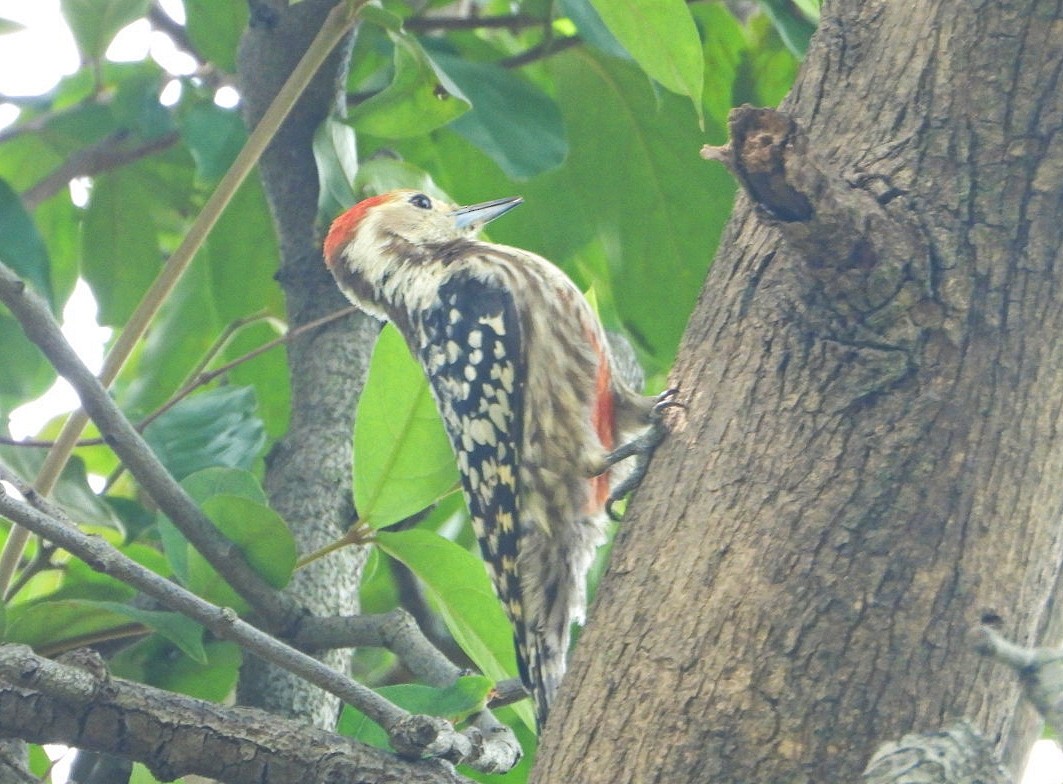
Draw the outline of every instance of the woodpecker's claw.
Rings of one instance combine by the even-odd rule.
[[[657,396],[655,405],[653,406],[651,416],[658,418],[666,410],[670,408],[677,408],[686,409],[686,405],[677,399],[679,391],[678,387],[672,387],[663,391]]]
[[[685,404],[677,400],[679,389],[674,387],[665,390],[658,395],[649,415],[650,427],[638,437],[614,450],[605,457],[605,466],[610,466],[629,457],[635,457],[634,466],[631,472],[611,490],[605,505],[605,509],[610,518],[618,521],[621,517],[615,512],[614,505],[640,485],[648,469],[650,459],[657,448],[667,435],[668,429],[663,422],[662,413],[670,408],[686,408]]]

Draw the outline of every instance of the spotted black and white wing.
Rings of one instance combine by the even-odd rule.
[[[497,591],[514,628],[522,679],[530,686],[526,662],[519,652],[526,650],[526,629],[518,564],[520,529],[520,449],[523,425],[525,363],[520,325],[512,293],[505,286],[470,273],[460,272],[449,277],[438,289],[439,300],[422,318],[423,341],[419,352],[454,450],[473,526]]]

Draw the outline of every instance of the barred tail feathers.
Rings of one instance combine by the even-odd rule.
[[[522,676],[534,699],[538,726],[543,726],[566,670],[572,623],[584,622],[586,603],[586,579],[597,547],[604,539],[604,515],[581,516],[548,534],[538,527],[525,528],[521,551],[520,568],[525,617],[516,635]]]

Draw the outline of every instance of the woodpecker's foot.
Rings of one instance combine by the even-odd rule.
[[[622,445],[607,455],[604,461],[607,466],[611,466],[620,461],[629,457],[635,457],[633,470],[616,486],[612,488],[605,505],[606,513],[614,520],[621,519],[613,507],[616,503],[639,486],[647,471],[650,458],[669,431],[663,421],[663,412],[670,408],[685,408],[684,404],[676,399],[679,389],[674,387],[665,390],[658,395],[649,415],[650,426],[645,432],[631,441]]]
[[[649,461],[657,447],[664,439],[668,431],[667,427],[658,419],[640,436],[615,450],[606,459],[611,465],[620,460],[634,456],[634,465],[631,471],[621,482],[611,489],[604,509],[612,520],[620,520],[620,515],[613,509],[616,503],[638,487],[647,472]]]

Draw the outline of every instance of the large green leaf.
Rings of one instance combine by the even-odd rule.
[[[49,601],[45,600],[9,607],[7,612],[5,641],[22,643],[38,649],[47,647],[63,642],[70,642],[92,637],[106,631],[129,625],[129,619],[117,615],[111,610],[96,606],[91,602],[72,600]]]
[[[161,268],[161,256],[156,227],[149,208],[154,196],[143,187],[143,183],[128,170],[118,169],[95,178],[90,201],[83,223],[82,240],[82,274],[90,285],[99,307],[98,320],[103,325],[117,326],[125,323]]]
[[[610,56],[630,59],[631,55],[618,41],[605,25],[590,0],[560,0],[559,5],[560,11],[568,17],[575,24],[580,36],[584,41]]]
[[[398,189],[414,189],[425,193],[434,198],[449,200],[449,196],[442,191],[433,181],[430,175],[418,167],[405,161],[381,157],[367,161],[360,166],[353,183],[353,191],[355,195],[355,201],[371,196]]]
[[[268,504],[265,493],[255,476],[249,472],[238,469],[222,467],[211,467],[193,473],[181,480],[182,487],[197,503],[202,504],[208,499],[218,495],[242,497],[261,505]],[[183,535],[170,520],[160,513],[156,522],[166,558],[178,579],[185,585],[190,583],[189,564],[190,546]]]
[[[413,572],[427,588],[453,637],[485,676],[498,680],[516,676],[516,668],[512,631],[488,577],[483,562],[467,550],[433,532],[417,529],[399,532],[378,532],[375,541],[378,546]],[[534,726],[530,705],[525,701],[518,706],[529,726]]]
[[[243,497],[226,495],[213,495],[202,504],[203,511],[224,535],[241,550],[251,567],[275,588],[283,588],[289,580],[296,564],[296,548],[294,540],[284,520],[273,510],[264,505]],[[244,611],[248,606],[196,550],[189,548],[187,556],[188,588],[210,602]]]
[[[359,400],[354,427],[354,501],[361,522],[374,528],[384,527],[418,512],[457,486],[458,478],[455,460],[423,371],[410,354],[401,335],[389,324],[382,331],[374,350],[365,387]]]
[[[24,279],[43,297],[55,307],[50,274],[50,263],[47,249],[32,219],[23,206],[21,198],[4,180],[0,180],[0,260]]]
[[[204,628],[196,622],[179,613],[159,611],[152,611],[114,602],[86,603],[87,604],[110,610],[116,614],[130,619],[152,629],[170,641],[192,659],[202,664],[207,664],[206,652],[203,647],[203,638]]]
[[[165,639],[158,635],[153,635],[109,658],[108,667],[116,676],[134,680],[194,697],[219,702],[229,696],[235,686],[242,658],[241,649],[233,643],[222,641],[204,643],[205,662],[198,661],[186,655]]]
[[[472,103],[472,109],[453,121],[450,127],[489,155],[510,178],[521,180],[562,165],[568,150],[561,114],[553,100],[533,84],[511,71],[489,63],[477,63],[440,52],[433,52],[433,58],[448,74]]]
[[[181,482],[182,487],[199,504],[216,495],[225,495],[242,497],[260,504],[267,504],[266,493],[253,473],[240,469],[225,467],[210,467],[186,476]]]
[[[246,140],[247,132],[238,112],[221,108],[210,102],[201,101],[190,106],[179,115],[179,125],[182,138],[195,160],[198,177],[207,182],[213,182],[220,178],[229,167]]]
[[[551,68],[559,86],[558,99],[569,127],[572,152],[562,182],[551,182],[549,194],[539,190],[526,196],[534,218],[549,211],[555,224],[580,221],[593,214],[595,238],[607,252],[611,275],[611,289],[618,315],[636,345],[656,361],[650,371],[670,364],[702,284],[725,221],[730,212],[734,190],[732,179],[719,167],[702,166],[697,154],[704,140],[693,122],[682,122],[682,116],[692,117],[676,98],[655,95],[635,69],[622,61],[598,57],[588,52],[574,52],[556,59]],[[563,193],[563,201],[549,203],[554,193]],[[533,228],[545,233],[552,229],[541,224]]]
[[[649,76],[671,91],[691,99],[700,118],[703,81],[703,64],[701,44],[685,0],[590,0],[603,22]]]
[[[86,57],[94,60],[101,58],[117,32],[130,23],[147,14],[150,0],[61,0],[60,5],[65,19],[70,26],[80,50]]]
[[[350,113],[349,122],[356,130],[384,138],[399,138],[420,135],[451,121],[469,108],[469,102],[453,82],[432,61],[417,41],[409,35],[389,32],[394,48],[394,79],[385,89],[354,107]]]
[[[247,25],[249,15],[248,4],[241,2],[218,2],[218,0],[183,0],[187,19],[186,28],[190,38],[200,53],[214,65],[229,73],[236,73],[236,55],[240,39]]]
[[[170,472],[179,479],[201,469],[213,466],[223,466],[247,469],[251,467],[265,444],[265,434],[262,422],[257,416],[254,390],[244,387],[224,387],[192,396],[180,402],[149,425],[144,432],[144,437]]]
[[[491,680],[482,676],[464,676],[448,687],[433,687],[421,684],[400,684],[382,687],[376,690],[382,696],[411,713],[444,717],[457,722],[483,707],[493,684]],[[382,728],[354,707],[345,704],[335,731],[340,734],[380,748],[389,748],[388,736]]]

